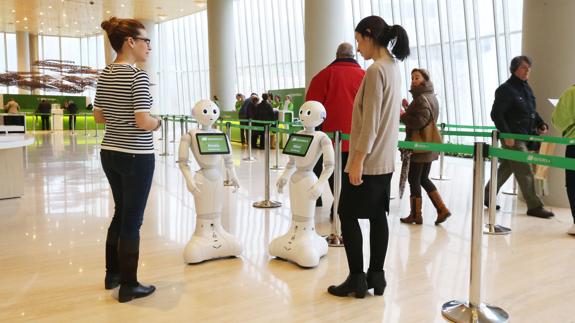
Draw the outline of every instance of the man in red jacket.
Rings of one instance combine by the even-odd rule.
[[[332,132],[338,130],[344,133],[349,134],[351,130],[351,124],[353,105],[354,100],[357,92],[363,79],[365,72],[354,58],[354,53],[352,45],[348,43],[343,43],[338,46],[336,54],[336,60],[314,76],[308,88],[306,96],[306,102],[311,100],[321,102],[327,110],[327,118],[321,126],[321,130],[327,132]],[[342,145],[342,173],[348,157],[349,149],[349,143],[345,140]],[[318,177],[321,172],[323,162],[321,157],[317,164],[314,168],[314,172]],[[333,191],[333,175],[329,181]],[[317,206],[322,205],[319,198]]]

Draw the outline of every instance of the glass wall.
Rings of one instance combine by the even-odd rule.
[[[402,93],[404,97],[408,97],[411,68],[420,67],[429,69],[441,107],[440,121],[452,124],[481,125],[492,125],[489,115],[496,87],[508,77],[508,63],[512,57],[521,54],[522,0],[500,0],[484,1],[462,0],[347,0],[347,10],[353,22],[344,38],[354,44],[353,33],[355,26],[363,17],[374,14],[382,16],[389,24],[401,24],[408,31],[412,55],[401,66],[404,76]],[[235,16],[234,22],[236,71],[237,91],[246,94],[253,92],[260,93],[269,89],[305,87],[304,60],[305,56],[304,39],[304,0],[235,0],[234,4]],[[209,97],[207,15],[205,11],[194,15],[158,24],[158,59],[160,112],[165,113],[187,113],[191,104],[200,99]],[[356,59],[366,68],[371,62],[365,62],[359,54]]]
[[[156,60],[156,65],[158,73],[158,97],[153,99],[158,103],[160,113],[179,114],[189,114],[192,104],[201,99],[209,98],[209,71],[207,25],[207,14],[205,10],[196,14],[158,24],[157,28],[158,42]]]
[[[18,68],[17,61],[17,52],[16,37],[15,33],[0,33],[0,73],[12,72],[16,72]],[[0,86],[0,93],[18,93],[18,88],[14,86]]]

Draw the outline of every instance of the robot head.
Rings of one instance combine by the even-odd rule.
[[[300,108],[299,113],[299,117],[303,124],[307,128],[314,128],[318,126],[323,123],[326,118],[327,114],[325,109],[323,105],[319,102],[315,101],[306,101]]]
[[[220,111],[217,105],[213,102],[209,100],[201,100],[196,103],[192,109],[192,116],[196,119],[199,124],[210,127],[216,122],[220,115]]]

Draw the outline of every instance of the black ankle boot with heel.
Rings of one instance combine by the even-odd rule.
[[[385,274],[383,270],[381,271],[374,271],[370,269],[368,271],[366,281],[367,279],[367,285],[368,289],[374,289],[374,295],[383,295],[386,285]]]
[[[118,232],[108,231],[107,235],[105,256],[106,260],[105,290],[110,290],[115,288],[119,286],[120,282],[120,275],[118,253],[118,244],[119,234]]]
[[[139,239],[131,240],[120,239],[119,245],[120,271],[121,278],[120,282],[119,297],[118,299],[120,303],[128,302],[135,298],[145,297],[151,294],[155,291],[155,287],[142,285],[137,281],[137,271],[139,256]]]
[[[333,285],[328,288],[328,292],[333,295],[341,297],[345,297],[354,292],[355,298],[364,298],[368,288],[365,272],[359,274],[350,274],[345,281],[341,284],[337,286]]]

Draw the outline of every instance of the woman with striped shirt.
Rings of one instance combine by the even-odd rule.
[[[137,63],[145,62],[151,49],[145,28],[141,22],[131,19],[118,19],[114,17],[102,22],[101,26],[106,32],[112,47],[118,53],[115,61],[104,69],[98,80],[94,108],[94,117],[97,123],[106,123],[106,131],[102,142],[100,155],[103,169],[110,184],[115,206],[114,214],[108,230],[106,244],[106,267],[105,288],[110,290],[120,285],[119,302],[128,302],[134,298],[145,297],[154,292],[155,287],[141,285],[137,279],[137,269],[139,256],[140,230],[146,204],[151,187],[155,164],[152,131],[158,130],[161,125],[160,120],[149,115],[152,102],[149,88],[150,84],[147,73],[133,66]]]

